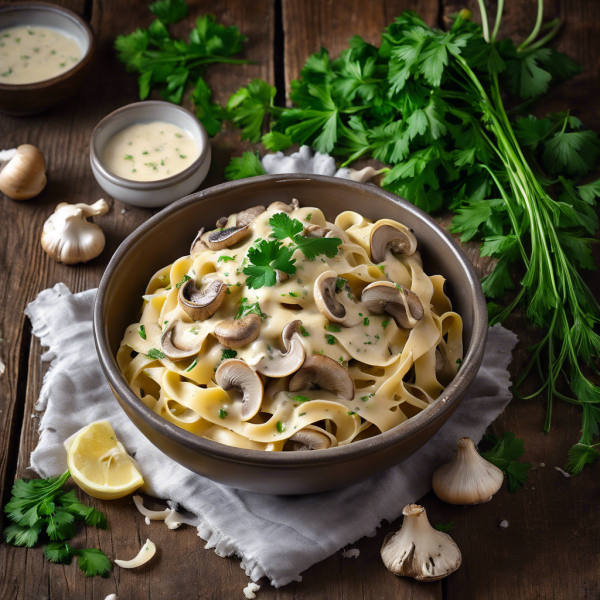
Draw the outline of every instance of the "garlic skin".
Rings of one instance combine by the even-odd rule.
[[[0,191],[13,200],[26,200],[38,195],[44,188],[47,182],[46,173],[46,163],[43,155],[38,148],[29,144],[19,145],[15,150],[3,151],[0,155],[0,161],[8,161],[0,165]]]
[[[435,494],[444,502],[457,505],[470,505],[483,503],[489,501],[500,488],[504,478],[502,471],[481,457],[470,438],[462,438],[457,442],[458,449],[457,454],[451,462],[441,467],[434,473],[432,483]]]
[[[61,203],[57,206],[54,213],[47,220],[44,225],[41,237],[41,244],[43,248],[55,261],[70,265],[88,261],[98,256],[105,247],[105,236],[100,227],[87,221],[89,217],[103,215],[108,212],[108,204],[102,199],[91,205],[82,203],[74,204]]]
[[[388,534],[385,539],[381,551],[382,559],[387,569],[396,575],[410,577],[425,582],[431,582],[444,578],[459,568],[462,561],[462,555],[457,545],[449,535],[434,529],[428,521],[425,509],[421,506],[414,504],[409,504],[403,510],[404,520],[401,528],[398,532]]]
[[[370,166],[368,166],[360,170],[356,170],[352,168],[349,169],[349,178],[355,181],[363,183],[371,182],[374,178],[384,172],[390,170],[385,168],[383,169],[377,170]],[[380,185],[380,181],[378,181],[376,185]]]

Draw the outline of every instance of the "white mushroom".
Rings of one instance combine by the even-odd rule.
[[[191,245],[190,251],[190,255],[192,259],[203,252],[209,249],[205,242],[201,238],[204,233],[204,228],[201,228],[198,233]]]
[[[221,363],[216,372],[215,377],[216,382],[222,389],[227,390],[234,389],[243,395],[241,417],[242,421],[246,421],[252,418],[259,412],[263,397],[263,384],[259,375],[245,362],[239,359],[228,359]]]
[[[330,322],[342,324],[347,319],[346,310],[342,303],[335,297],[338,277],[336,271],[330,270],[322,273],[315,281],[313,295],[315,303],[318,309]]]
[[[299,208],[299,202],[297,199],[293,199],[289,205],[279,201],[274,202],[269,205],[268,208],[269,211],[278,211],[283,212],[290,213]]]
[[[201,291],[197,289],[193,278],[189,278],[181,287],[178,294],[178,304],[193,320],[204,320],[210,318],[220,307],[225,297],[227,289],[227,285],[222,280],[215,280],[209,284],[205,290]]]
[[[434,529],[428,521],[425,510],[421,505],[409,504],[403,510],[404,520],[401,528],[398,532],[388,534],[385,539],[381,551],[381,556],[386,567],[393,573],[399,576],[405,576],[414,578],[420,581],[431,582],[445,577],[459,568],[461,564],[462,558],[459,548],[449,535]]]
[[[361,295],[361,301],[372,313],[382,315],[385,311],[394,318],[398,326],[407,329],[412,329],[423,318],[424,312],[422,304],[417,294],[403,286],[386,281],[376,281],[365,287]]]
[[[46,173],[46,165],[44,157],[38,148],[29,144],[23,144],[14,149],[0,152],[0,191],[14,200],[26,200],[36,196],[43,190],[47,182]]]
[[[189,332],[191,328],[189,324],[177,319],[174,319],[168,323],[161,336],[161,348],[163,352],[170,360],[175,361],[189,358],[198,354],[201,348],[204,338]]]
[[[377,264],[383,262],[388,249],[397,254],[411,255],[415,253],[417,248],[417,241],[412,230],[401,224],[386,219],[382,219],[375,224],[371,231],[370,238],[370,250],[372,262]]]
[[[236,219],[236,227],[240,228],[242,227],[246,227],[258,216],[265,211],[265,206],[257,206],[244,210],[237,214]]]
[[[500,488],[504,477],[502,471],[480,456],[471,438],[460,438],[458,442],[458,452],[451,462],[439,468],[433,475],[433,489],[436,495],[443,501],[451,504],[462,505],[480,504],[489,501]]]
[[[102,199],[91,205],[81,203],[75,204],[60,203],[56,208],[54,213],[45,222],[41,237],[41,244],[43,248],[54,260],[70,265],[91,260],[101,253],[105,245],[105,237],[100,227],[87,221],[89,217],[103,215],[108,212],[108,204]]]
[[[294,451],[309,451],[313,450],[326,449],[331,446],[331,440],[327,435],[313,429],[303,428],[290,437],[285,448]]]
[[[300,330],[301,324],[301,320],[295,320],[287,324],[282,331],[282,341],[286,352],[284,353],[278,350],[274,351],[268,356],[262,358],[254,367],[256,371],[264,375],[275,378],[285,377],[297,371],[302,365],[305,359],[305,351]]]
[[[241,319],[230,319],[222,321],[215,327],[214,334],[221,344],[229,348],[238,348],[252,342],[258,337],[261,327],[261,318],[256,314],[252,313]]]
[[[216,251],[232,246],[251,234],[250,225],[253,220],[260,214],[265,211],[264,206],[256,206],[238,213],[236,220],[236,226],[223,229],[219,229],[211,232],[206,239],[206,243],[211,250]],[[217,224],[223,222],[220,218]]]
[[[294,392],[304,389],[324,389],[346,400],[353,400],[355,391],[353,379],[345,368],[338,362],[326,356],[319,354],[313,354],[306,359],[301,367],[292,378],[289,383],[289,391]]]

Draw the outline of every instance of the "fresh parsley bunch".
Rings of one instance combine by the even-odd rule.
[[[100,575],[107,578],[111,565],[110,561],[104,553],[97,549],[75,549],[66,542],[77,534],[76,521],[84,522],[88,525],[105,529],[107,525],[105,515],[94,508],[86,506],[79,501],[74,491],[65,491],[63,487],[70,475],[68,471],[61,476],[48,479],[16,480],[13,486],[11,499],[3,509],[12,523],[3,530],[7,543],[18,546],[32,547],[38,542],[40,535],[48,537],[50,541],[44,548],[44,555],[52,562],[70,564],[73,557],[77,556],[79,566],[86,576]]]
[[[251,289],[274,286],[277,281],[277,270],[291,275],[296,272],[295,259],[292,257],[296,249],[300,249],[307,260],[314,260],[317,256],[324,254],[330,258],[335,257],[342,240],[338,238],[313,238],[301,236],[304,228],[302,223],[296,219],[292,219],[285,213],[278,213],[270,218],[269,223],[273,231],[274,240],[259,240],[248,249],[247,257],[250,264],[244,267],[243,272],[247,276],[246,285]],[[283,245],[282,241],[290,238],[292,245]]]
[[[283,150],[293,143],[308,144],[318,151],[333,153],[347,164],[361,157],[374,157],[390,166],[382,185],[430,213],[445,207],[455,212],[451,231],[461,234],[462,242],[476,237],[483,240],[481,255],[498,258],[496,269],[481,282],[489,299],[500,299],[513,290],[514,298],[506,307],[489,302],[491,324],[502,322],[518,305],[525,307],[528,318],[545,332],[542,341],[530,349],[532,357],[516,387],[534,366],[543,383],[537,393],[547,395],[547,415],[544,430],[550,431],[553,400],[559,398],[582,407],[582,433],[579,442],[570,449],[567,467],[574,474],[599,456],[600,389],[589,376],[599,373],[594,361],[600,358],[600,338],[595,330],[600,318],[600,307],[581,277],[581,270],[595,268],[591,256],[591,239],[598,226],[595,203],[600,194],[600,181],[583,183],[600,154],[599,137],[568,112],[549,115],[541,120],[527,114],[527,108],[555,82],[572,77],[581,70],[569,57],[547,46],[561,28],[559,20],[543,25],[543,1],[539,1],[535,27],[526,40],[517,46],[509,39],[497,39],[504,2],[498,2],[498,15],[491,30],[483,0],[479,0],[483,25],[471,23],[469,11],[461,11],[448,32],[429,27],[414,11],[405,12],[383,31],[380,48],[354,36],[338,59],[332,60],[325,48],[308,58],[298,80],[291,82],[292,108],[273,107],[273,90],[257,81],[236,93],[230,101],[230,117],[248,139],[258,141],[264,117],[270,116],[270,131],[261,141],[270,150]],[[263,173],[259,158],[249,153],[231,163],[225,174],[234,179]],[[516,281],[514,272],[525,274]]]
[[[232,58],[241,51],[246,38],[236,26],[227,27],[217,23],[215,17],[209,14],[197,19],[195,28],[190,32],[188,41],[171,38],[167,26],[180,20],[188,14],[185,0],[160,0],[150,5],[149,9],[158,18],[146,29],[139,29],[128,35],[121,35],[116,38],[115,43],[118,59],[126,65],[127,71],[140,73],[138,79],[140,100],[147,98],[152,87],[158,85],[164,99],[181,105],[185,90],[190,84],[195,88],[192,95],[196,108],[196,113],[211,137],[220,131],[225,114],[224,108],[211,101],[212,93],[202,76],[207,65],[218,63],[231,64],[244,64],[250,61]]]
[[[516,438],[513,432],[506,432],[498,438],[491,434],[485,436],[484,440],[493,446],[488,450],[480,453],[483,458],[501,470],[507,476],[509,491],[514,492],[521,488],[528,478],[528,472],[532,467],[531,463],[523,463],[518,460],[524,453],[524,439]]]

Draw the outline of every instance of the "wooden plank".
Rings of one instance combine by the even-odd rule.
[[[0,336],[6,339],[0,350],[7,369],[0,382],[0,485],[11,487],[6,475],[13,475],[18,454],[17,477],[32,476],[26,469],[30,453],[37,443],[37,419],[30,419],[41,384],[40,349],[37,339],[30,343],[30,329],[22,311],[38,292],[63,280],[73,292],[95,287],[118,244],[155,211],[133,208],[107,198],[112,210],[107,216],[97,219],[108,239],[103,255],[88,264],[72,267],[56,264],[39,248],[39,236],[43,223],[60,201],[91,203],[104,195],[91,174],[88,155],[89,136],[96,123],[115,108],[137,100],[136,76],[127,74],[111,49],[115,36],[151,22],[146,0],[127,3],[95,0],[91,22],[98,38],[98,54],[93,77],[77,96],[39,116],[23,118],[0,116],[0,128],[6,148],[25,142],[36,144],[45,154],[49,166],[47,187],[39,197],[21,204],[2,197],[0,201],[0,222],[10,224],[0,242],[0,267],[6,278],[0,293]],[[103,598],[114,592],[125,598],[151,597],[151,591],[158,597],[180,598],[183,582],[189,582],[190,590],[204,587],[206,598],[235,597],[248,582],[237,560],[222,560],[212,552],[202,552],[203,545],[192,528],[174,533],[155,523],[150,534],[160,550],[153,566],[135,571],[114,569],[109,579],[85,579],[75,564],[63,567],[46,562],[40,549],[29,550],[0,545],[0,598],[12,599],[49,598],[61,599]],[[232,1],[217,6],[205,0],[191,3],[187,24],[177,25],[177,32],[187,34],[196,16],[211,12],[224,24],[237,25],[250,39],[243,54],[258,64],[222,68],[210,67],[206,77],[217,101],[224,103],[232,92],[255,76],[272,81],[273,5],[267,0],[254,2]],[[81,547],[101,547],[112,557],[132,557],[150,532],[129,498],[113,502],[99,502],[82,494],[82,499],[106,512],[110,530],[83,529],[72,544]],[[231,154],[239,147],[239,132],[224,132],[213,140],[213,164],[205,186],[222,181],[222,171]],[[195,581],[190,580],[190,566],[196,571]]]
[[[600,507],[596,500],[600,493],[600,464],[589,465],[580,477],[566,478],[553,467],[563,467],[568,449],[580,435],[580,409],[560,401],[554,403],[553,429],[548,436],[542,433],[545,411],[545,397],[538,396],[526,401],[514,399],[493,426],[495,433],[511,431],[525,440],[525,460],[532,462],[535,467],[525,488],[512,495],[503,489],[488,504],[467,508],[446,506],[430,494],[434,511],[456,524],[452,534],[463,553],[463,567],[446,581],[446,600],[472,600],[483,598],[490,600],[528,600],[532,598],[596,598],[600,593],[598,574],[600,527]],[[584,72],[572,81],[558,86],[553,92],[532,108],[534,114],[541,116],[549,112],[571,109],[591,128],[600,129],[600,112],[595,104],[586,100],[596,96],[600,88],[600,79],[596,65],[600,36],[600,4],[590,1],[546,2],[546,21],[559,16],[567,21],[555,46],[583,64]],[[536,2],[507,2],[499,37],[512,36],[515,41],[522,41],[534,26]],[[520,308],[505,322],[505,326],[517,333],[520,339],[510,369],[513,382],[518,377],[529,358],[528,347],[539,340],[539,333],[526,322],[524,309]],[[533,373],[520,390],[524,396],[534,393],[541,383]],[[444,2],[444,19],[465,5]],[[597,276],[587,273],[585,278],[595,294],[599,292]],[[467,3],[477,21],[479,13],[476,0]],[[509,521],[509,527],[503,530],[498,524],[505,519]],[[600,253],[596,250],[596,264],[600,264]],[[493,20],[495,5],[489,12]]]

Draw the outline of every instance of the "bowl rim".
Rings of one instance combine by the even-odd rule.
[[[206,454],[225,461],[261,467],[302,468],[341,462],[378,452],[414,435],[429,425],[435,416],[449,411],[459,401],[479,370],[487,337],[488,324],[487,307],[480,283],[473,266],[451,236],[431,217],[409,202],[381,188],[344,179],[310,174],[281,174],[261,176],[223,183],[185,197],[168,206],[141,225],[124,240],[112,257],[105,271],[98,289],[93,310],[93,328],[96,348],[103,371],[113,390],[129,408],[156,431],[199,455]],[[137,398],[119,369],[108,344],[103,323],[106,293],[113,273],[126,256],[130,247],[162,221],[164,217],[197,202],[207,201],[224,192],[231,192],[243,187],[261,186],[266,182],[276,184],[303,180],[320,182],[373,195],[398,205],[404,210],[425,221],[445,239],[451,252],[466,272],[474,298],[474,318],[472,339],[457,376],[434,402],[420,413],[392,429],[372,437],[343,446],[308,452],[269,452],[236,448],[203,438],[176,426],[158,415]]]
[[[37,82],[22,84],[10,84],[0,83],[0,91],[5,92],[15,92],[42,91],[49,87],[62,83],[86,67],[92,61],[96,48],[96,40],[93,31],[88,23],[81,17],[69,9],[51,3],[35,1],[36,2],[20,2],[16,4],[0,5],[0,13],[15,11],[20,11],[25,12],[32,9],[38,9],[44,11],[58,13],[76,23],[83,31],[87,35],[88,41],[87,49],[79,62],[74,65],[70,69],[55,77]]]
[[[107,115],[97,124],[92,133],[89,147],[91,164],[99,173],[103,177],[114,185],[129,189],[144,191],[162,190],[178,184],[186,180],[198,171],[207,158],[210,148],[210,141],[205,128],[193,113],[181,106],[168,102],[157,100],[148,100],[128,104],[117,109]],[[200,155],[185,169],[169,177],[153,181],[139,181],[127,179],[116,174],[105,165],[96,151],[95,142],[98,134],[102,128],[116,117],[129,113],[134,113],[142,107],[158,107],[168,111],[179,112],[196,122],[200,135],[200,139],[193,138],[200,144]],[[130,125],[136,124],[133,120]]]

